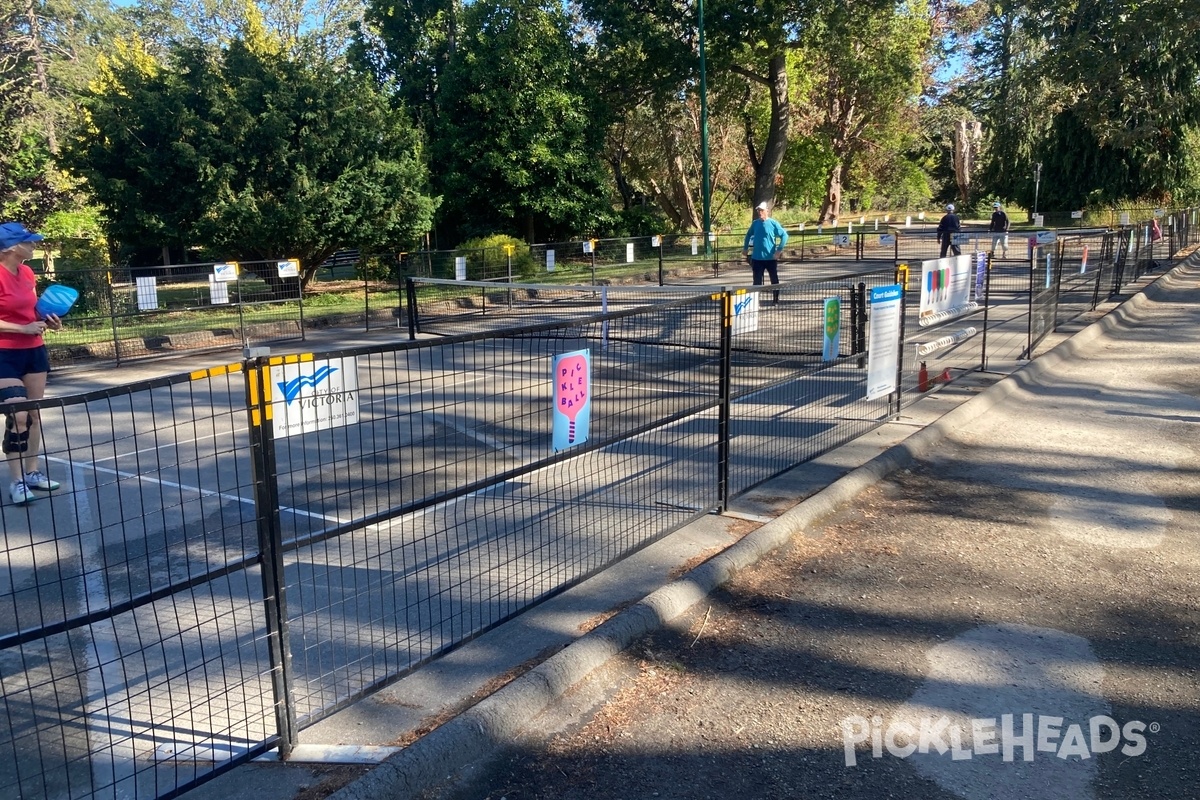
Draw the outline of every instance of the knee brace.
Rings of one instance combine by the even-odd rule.
[[[27,451],[29,443],[29,411],[5,412],[5,429],[3,437],[0,441],[0,451],[6,454],[23,453]],[[11,386],[0,389],[0,403],[15,400],[26,400],[26,394],[24,386]],[[18,413],[25,416],[23,424],[17,418]]]

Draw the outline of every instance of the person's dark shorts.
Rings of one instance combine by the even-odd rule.
[[[27,375],[37,373],[49,373],[50,367],[47,348],[43,345],[34,348],[16,349],[0,349],[0,378],[21,379]]]

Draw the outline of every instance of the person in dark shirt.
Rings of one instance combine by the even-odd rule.
[[[1003,257],[1007,258],[1008,238],[1010,223],[1006,213],[1002,210],[1000,202],[993,202],[993,211],[989,225],[989,230],[992,234],[991,249],[994,256],[998,245],[1002,248]]]
[[[961,249],[953,241],[953,236],[961,231],[961,222],[955,212],[955,206],[951,204],[946,204],[946,213],[939,222],[937,229],[938,238],[941,245],[939,257],[945,258],[949,249],[956,256],[961,255]]]

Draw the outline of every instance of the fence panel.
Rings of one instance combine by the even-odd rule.
[[[681,288],[552,287],[558,297],[527,296],[529,306],[503,318],[506,327],[432,340],[250,361],[98,392],[25,404],[42,409],[47,472],[64,485],[30,505],[0,505],[4,557],[0,572],[0,702],[10,725],[0,732],[0,795],[59,800],[99,797],[155,798],[174,795],[271,747],[290,748],[297,730],[717,507],[734,495],[881,424],[943,372],[1012,365],[1029,354],[1029,341],[1091,306],[1109,284],[1119,288],[1121,258],[1137,258],[1136,225],[1127,232],[1059,238],[1047,268],[1043,252],[1024,264],[994,261],[971,290],[975,305],[941,325],[920,326],[920,271],[909,275],[899,396],[865,401],[869,288],[894,282],[893,270],[871,270],[826,280],[677,296]],[[586,439],[554,426],[554,359],[575,353],[589,357],[591,410]],[[340,426],[291,429],[297,408],[326,408],[334,394],[323,381],[336,373],[356,412]],[[496,305],[517,286],[445,284]],[[931,349],[922,379],[916,348],[948,337],[954,340]],[[1190,219],[1169,224],[1180,242],[1196,237]],[[832,318],[840,322],[833,354],[823,348]],[[952,336],[968,326],[985,327],[979,335]]]
[[[151,798],[172,793],[240,757],[265,750],[276,728],[272,670],[265,637],[253,479],[243,454],[248,441],[243,379],[239,372],[217,371],[41,403],[46,471],[63,486],[28,506],[3,505],[5,556],[0,639],[0,682],[7,725],[0,731],[0,796],[30,798],[114,797]]]
[[[356,374],[361,418],[353,425],[275,440],[280,506],[298,511],[282,517],[297,716],[302,726],[556,592],[717,506],[714,448],[721,304],[704,297],[555,325],[322,355]],[[553,357],[581,350],[591,353],[592,424],[586,443],[556,455],[551,444]]]
[[[449,281],[414,277],[407,280],[408,307],[405,316],[413,320],[413,333],[433,333],[447,335],[562,320],[693,297],[697,294],[697,286],[660,287],[655,285],[628,285],[594,286],[519,283],[513,284],[478,281]]]
[[[46,339],[52,363],[59,366],[111,361],[122,361],[182,352],[200,352],[303,337],[303,315],[299,277],[280,277],[281,266],[296,262],[273,260],[224,264],[188,264],[130,270],[92,271],[75,270],[65,275],[65,282],[78,284],[82,295],[67,319],[66,330],[52,334]]]
[[[749,288],[733,298],[748,297],[754,303],[745,314],[754,314],[749,325],[734,324],[731,339],[731,382],[729,491],[735,496],[786,470],[815,457],[883,423],[890,416],[889,399],[866,401],[865,335],[857,346],[851,318],[852,293],[895,282],[893,269],[822,281]],[[836,300],[837,347],[830,360],[825,359],[824,345],[828,321],[826,300]]]

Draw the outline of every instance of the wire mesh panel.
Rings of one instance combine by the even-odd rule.
[[[1111,283],[1112,235],[1107,233],[1063,237],[1060,255],[1061,266],[1059,278],[1057,316],[1062,323],[1094,309],[1099,301],[1107,298],[1107,291]]]
[[[4,556],[0,594],[0,692],[6,726],[0,729],[0,796],[29,798],[160,797],[264,748],[276,730],[273,676],[262,621],[263,583],[257,565],[257,528],[252,477],[247,467],[244,386],[240,374],[224,372],[167,379],[127,390],[104,391],[41,404],[45,471],[62,486],[28,505],[3,504]]]
[[[303,724],[506,618],[714,507],[721,304],[706,296],[549,326],[321,355],[297,365],[302,382],[331,366],[354,373],[359,417],[350,425],[278,438],[274,443],[284,541],[295,700]],[[591,358],[589,438],[557,454],[552,446],[554,357],[583,351]],[[276,420],[286,415],[287,397],[275,396]]]
[[[666,302],[696,296],[696,286],[661,287],[641,284],[609,286],[554,284],[506,283],[478,281],[449,281],[414,277],[409,280],[409,300],[415,331],[421,333],[451,334],[522,326],[542,322],[561,320]]]
[[[872,287],[893,284],[896,274],[889,270],[854,275],[835,280],[756,287],[734,296],[735,312],[739,297],[752,298],[745,313],[754,315],[749,324],[739,325],[736,312],[731,334],[730,493],[736,495],[787,469],[804,462],[881,424],[890,414],[887,399],[866,402],[865,340],[862,335],[866,317],[860,317],[857,333],[850,317],[855,293],[860,297]],[[835,339],[832,353],[824,350],[827,329]]]
[[[63,365],[130,360],[151,356],[233,348],[254,343],[302,338],[302,314],[298,262],[283,260],[176,265],[106,271],[74,271],[63,274],[63,283],[78,283],[82,296],[65,320],[65,329],[46,338],[52,364]]]

